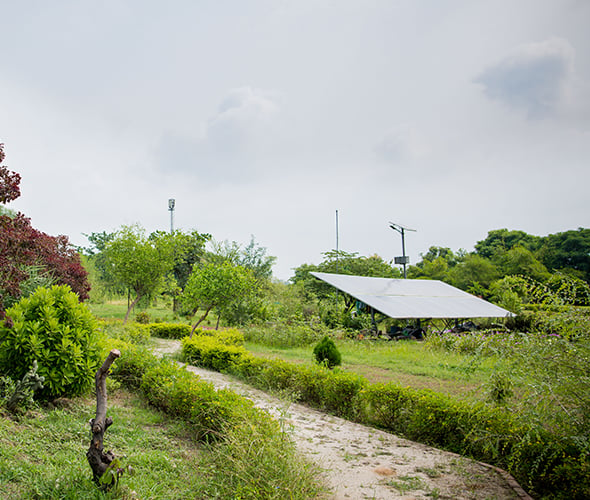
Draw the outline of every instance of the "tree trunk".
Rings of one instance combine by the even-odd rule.
[[[141,295],[138,294],[134,300],[128,307],[128,309],[125,316],[123,324],[126,324],[131,311],[132,311],[135,306],[139,301],[141,299]]]
[[[93,472],[93,479],[98,485],[102,476],[115,457],[111,451],[104,452],[103,439],[107,429],[113,422],[111,417],[106,418],[107,404],[106,377],[107,378],[110,367],[116,358],[120,357],[120,351],[116,349],[112,349],[103,364],[98,370],[95,377],[97,405],[96,406],[96,417],[90,421],[92,436],[91,443],[86,455],[91,468]]]
[[[197,322],[193,327],[190,334],[189,338],[192,338],[192,336],[195,330],[198,326],[207,316],[211,310],[213,306],[210,306]]]

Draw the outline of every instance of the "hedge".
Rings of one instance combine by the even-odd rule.
[[[197,337],[183,343],[183,355],[186,361],[232,374],[257,387],[268,390],[290,391],[295,399],[336,415],[393,432],[409,439],[442,448],[505,468],[533,495],[543,497],[577,499],[590,498],[590,445],[587,440],[557,435],[522,421],[515,415],[501,408],[459,401],[429,390],[417,390],[392,383],[372,384],[362,377],[339,370],[332,371],[317,365],[309,366],[295,365],[282,360],[255,358],[243,349],[225,345],[212,338]]]
[[[207,442],[218,440],[228,428],[246,425],[254,425],[274,431],[279,432],[281,427],[266,413],[254,407],[251,401],[229,390],[216,390],[212,384],[200,380],[200,378],[172,360],[158,358],[144,348],[118,340],[109,340],[107,349],[118,348],[122,354],[112,367],[112,376],[124,385],[142,394],[152,405],[170,415],[184,420],[192,424],[196,439]]]

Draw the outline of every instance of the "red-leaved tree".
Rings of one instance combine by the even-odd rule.
[[[81,264],[79,255],[69,242],[66,236],[53,237],[32,227],[29,219],[19,212],[15,217],[0,214],[0,316],[8,303],[19,298],[22,293],[22,283],[30,278],[32,269],[40,269],[59,284],[67,284],[83,300],[87,299],[90,288],[86,271]],[[10,171],[4,166],[0,164],[0,203],[6,203],[20,197],[20,174]],[[0,163],[4,160],[3,144],[0,144]]]

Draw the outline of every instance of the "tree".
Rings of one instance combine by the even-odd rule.
[[[202,266],[195,266],[187,282],[182,298],[186,306],[193,310],[200,308],[205,311],[192,328],[191,335],[197,327],[208,315],[211,310],[215,308],[220,316],[224,309],[239,300],[243,300],[257,291],[257,283],[253,273],[242,266],[234,265],[230,262],[226,261],[221,263],[208,263]]]
[[[31,225],[30,220],[21,213],[15,214],[9,212],[0,214],[0,314],[23,295],[23,291],[33,291],[31,286],[41,275],[45,275],[46,281],[69,285],[82,301],[87,299],[90,288],[87,278],[87,273],[80,263],[80,257],[65,235],[54,237],[35,229]],[[20,195],[19,185],[20,175],[7,170],[5,166],[0,165],[0,202],[4,203],[14,200]],[[0,164],[4,158],[3,145],[0,145]]]
[[[444,280],[447,278],[449,268],[448,261],[442,257],[437,257],[432,260],[423,260],[420,266],[411,266],[408,270],[408,278],[413,279],[421,279]]]
[[[571,230],[546,236],[539,251],[540,260],[549,270],[571,270],[581,278],[590,283],[590,229],[580,228],[576,230]]]
[[[147,237],[143,228],[137,224],[131,226],[122,226],[106,244],[103,251],[106,276],[112,286],[117,287],[124,287],[135,294],[134,300],[130,303],[124,319],[126,324],[131,311],[140,300],[152,297],[159,287],[163,285],[165,276],[174,268],[174,250],[167,240],[157,236]]]
[[[226,260],[235,265],[239,265],[252,271],[255,277],[259,280],[269,280],[272,276],[272,267],[276,261],[276,257],[266,255],[267,249],[258,245],[255,240],[254,236],[252,236],[249,244],[243,248],[237,242],[233,241],[231,243],[226,240],[222,242],[212,241],[213,251],[208,254],[207,258],[209,262],[214,262],[219,263]]]
[[[533,252],[539,248],[542,241],[541,237],[528,234],[524,231],[516,230],[509,231],[508,229],[504,228],[489,231],[486,239],[479,241],[475,244],[476,253],[482,257],[493,260],[500,255],[516,246],[521,246]]]
[[[517,245],[512,248],[498,257],[497,261],[501,274],[505,276],[510,275],[522,275],[538,281],[546,281],[550,276],[550,274],[545,266],[537,260],[531,251],[520,245]]]
[[[486,291],[494,281],[500,277],[499,271],[493,262],[476,254],[469,254],[462,261],[451,269],[448,274],[448,281],[453,285],[461,289],[478,294]]]
[[[0,203],[4,204],[17,199],[20,195],[20,190],[19,186],[21,177],[18,173],[10,171],[5,167],[7,166],[0,165]],[[4,148],[4,144],[0,144],[0,164],[2,163],[5,157]]]

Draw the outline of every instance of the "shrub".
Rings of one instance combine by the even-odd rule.
[[[197,328],[193,333],[193,338],[194,336],[215,338],[220,344],[231,346],[244,346],[244,334],[239,330],[235,328],[227,328],[219,330],[206,329],[202,328]]]
[[[182,339],[182,351],[184,360],[201,366],[219,371],[223,371],[230,365],[236,362],[247,353],[242,346],[228,345],[213,337],[205,336],[197,336],[192,338],[186,337]]]
[[[45,379],[44,387],[39,393],[39,397],[46,399],[83,394],[92,386],[96,370],[100,361],[95,335],[96,323],[92,315],[85,305],[79,303],[78,296],[72,292],[69,286],[63,285],[49,288],[40,288],[30,297],[22,299],[6,311],[8,318],[0,327],[0,371],[15,380],[21,380],[37,359],[38,365],[38,374]]]
[[[258,325],[248,327],[244,329],[244,334],[245,340],[259,344],[275,347],[296,347],[309,345],[320,340],[324,333],[322,332],[323,328],[319,325],[315,328],[302,324],[289,324],[280,323],[276,324]]]
[[[180,339],[186,336],[190,335],[191,330],[190,326],[186,324],[176,323],[151,323],[149,326],[152,337],[153,336],[161,338]]]
[[[148,313],[144,311],[137,313],[135,320],[138,323],[146,325],[150,323],[150,317]]]
[[[332,339],[326,336],[314,347],[313,353],[316,360],[319,364],[324,364],[330,369],[341,364],[341,355]]]

